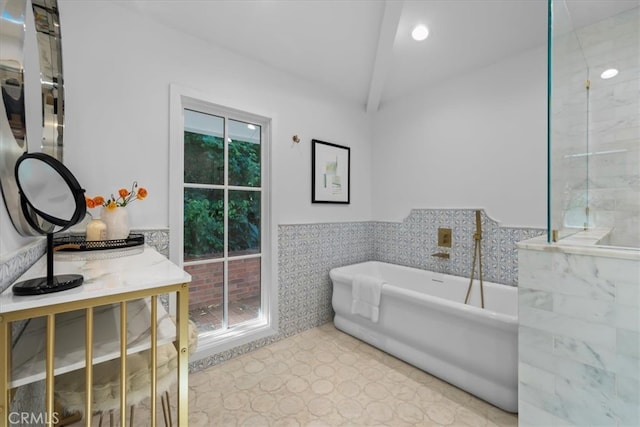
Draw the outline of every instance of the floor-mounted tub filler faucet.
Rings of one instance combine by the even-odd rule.
[[[467,304],[469,299],[470,293],[474,278],[475,272],[475,268],[476,260],[478,260],[478,266],[480,286],[481,303],[481,307],[484,308],[483,276],[482,271],[481,241],[482,237],[481,218],[481,213],[480,209],[475,211],[476,232],[473,237],[475,242],[474,253],[470,281],[464,303]]]

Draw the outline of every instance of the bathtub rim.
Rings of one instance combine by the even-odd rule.
[[[385,282],[382,287],[381,294],[400,298],[406,301],[440,311],[446,314],[456,313],[467,319],[487,323],[491,323],[494,327],[499,324],[501,329],[510,330],[517,330],[518,324],[518,315],[512,315],[478,307],[416,291],[402,288]],[[388,265],[401,269],[415,271],[426,274],[431,273],[460,280],[463,277],[406,266],[379,261],[366,261],[364,262],[337,267],[330,270],[330,277],[335,287],[335,281],[351,284],[354,275],[343,272],[347,268],[364,265]],[[508,286],[489,282],[483,282],[484,285],[489,287]],[[516,288],[511,292],[518,292]]]

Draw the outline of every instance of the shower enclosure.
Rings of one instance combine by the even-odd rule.
[[[589,230],[598,245],[640,249],[640,2],[631,0],[549,0],[549,110],[548,146],[549,160],[548,242],[563,240],[584,230]]]
[[[640,22],[639,0],[549,0],[549,168],[548,241],[533,239],[518,243],[518,355],[518,410],[520,425],[640,426],[640,383],[637,376],[640,363]]]

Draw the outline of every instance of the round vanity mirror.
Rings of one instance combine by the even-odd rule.
[[[65,230],[79,222],[83,219],[86,213],[86,206],[84,191],[72,173],[63,164],[53,157],[43,153],[25,153],[17,160],[15,170],[15,178],[18,188],[22,212],[27,222],[36,232],[47,235],[47,276],[21,282],[14,285],[12,290],[15,295],[36,295],[60,291],[73,288],[81,285],[84,277],[80,275],[53,275],[53,233]]]
[[[69,170],[61,163],[54,158],[42,153],[24,154],[16,163],[16,179],[19,189],[22,211],[30,225],[40,233],[49,233],[61,231],[75,224],[84,217],[86,210],[84,191]]]

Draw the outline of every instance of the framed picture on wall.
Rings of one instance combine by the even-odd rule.
[[[350,148],[334,144],[313,139],[312,142],[312,203],[333,203],[350,204]]]

